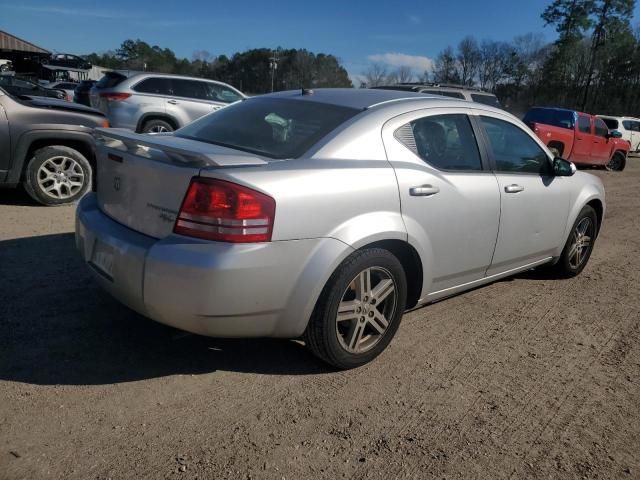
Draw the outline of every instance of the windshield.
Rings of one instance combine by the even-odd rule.
[[[176,131],[175,136],[211,143],[278,159],[299,157],[322,138],[341,124],[358,113],[357,109],[308,101],[274,98],[253,98],[235,104],[200,119]]]
[[[575,117],[574,112],[567,110],[559,110],[547,108],[533,108],[528,111],[523,120],[526,124],[539,123],[563,128],[570,129],[575,129]]]

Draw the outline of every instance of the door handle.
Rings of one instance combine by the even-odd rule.
[[[441,190],[437,187],[427,184],[419,186],[413,187],[409,189],[410,196],[431,196],[437,194]]]
[[[505,192],[508,193],[516,193],[520,192],[524,190],[524,187],[520,185],[514,184],[510,184],[512,185],[505,186]]]
[[[166,102],[173,105],[177,105],[178,103],[178,101],[176,100],[171,99],[173,100],[169,100]]]

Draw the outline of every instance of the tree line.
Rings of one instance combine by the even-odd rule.
[[[640,116],[640,31],[632,29],[631,22],[636,0],[555,0],[540,14],[546,25],[554,27],[559,36],[556,41],[547,44],[541,34],[529,33],[515,37],[512,41],[478,40],[472,36],[464,37],[455,48],[448,46],[436,56],[433,69],[417,76],[405,68],[390,71],[380,64],[371,65],[364,74],[366,86],[373,86],[412,81],[458,84],[479,87],[495,93],[508,110],[520,115],[531,105],[558,106],[596,113]]]
[[[335,56],[322,53],[316,54],[305,49],[281,49],[273,50],[264,48],[254,49],[236,53],[230,57],[223,55],[216,56],[205,50],[195,52],[191,60],[184,58],[178,58],[172,50],[151,45],[141,40],[129,40],[123,42],[118,49],[101,54],[93,53],[86,57],[93,64],[112,69],[141,70],[194,76],[222,81],[230,84],[247,93],[256,94],[266,93],[272,90],[284,90],[300,88],[341,87],[353,87],[348,75]]]

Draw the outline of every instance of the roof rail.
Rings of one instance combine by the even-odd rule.
[[[478,91],[483,92],[486,91],[478,87],[472,86],[468,86],[456,84],[445,83],[431,82],[403,82],[396,85],[403,86],[411,86],[415,89],[422,87],[436,87],[445,88],[460,89]]]

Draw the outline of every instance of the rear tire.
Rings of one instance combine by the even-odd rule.
[[[606,164],[606,169],[610,171],[623,171],[626,165],[626,157],[623,153],[619,152],[615,152],[610,161]]]
[[[555,272],[558,276],[566,278],[573,277],[581,273],[588,262],[596,239],[599,226],[596,212],[592,207],[587,205],[580,212],[573,225],[560,258],[554,267]]]
[[[75,201],[82,197],[92,185],[92,167],[86,158],[77,150],[64,146],[55,145],[41,148],[35,152],[26,167],[24,183],[25,190],[34,200],[44,205],[51,206],[67,204]]]
[[[373,248],[357,251],[349,256],[336,270],[326,284],[322,292],[311,317],[304,336],[307,345],[314,354],[324,361],[340,369],[348,369],[360,366],[371,361],[385,349],[396,333],[405,309],[407,290],[406,276],[401,264],[397,258],[385,249]]]
[[[142,130],[142,133],[159,133],[172,132],[175,130],[173,126],[167,122],[163,120],[157,119],[153,119],[155,120],[150,120],[144,123]]]

